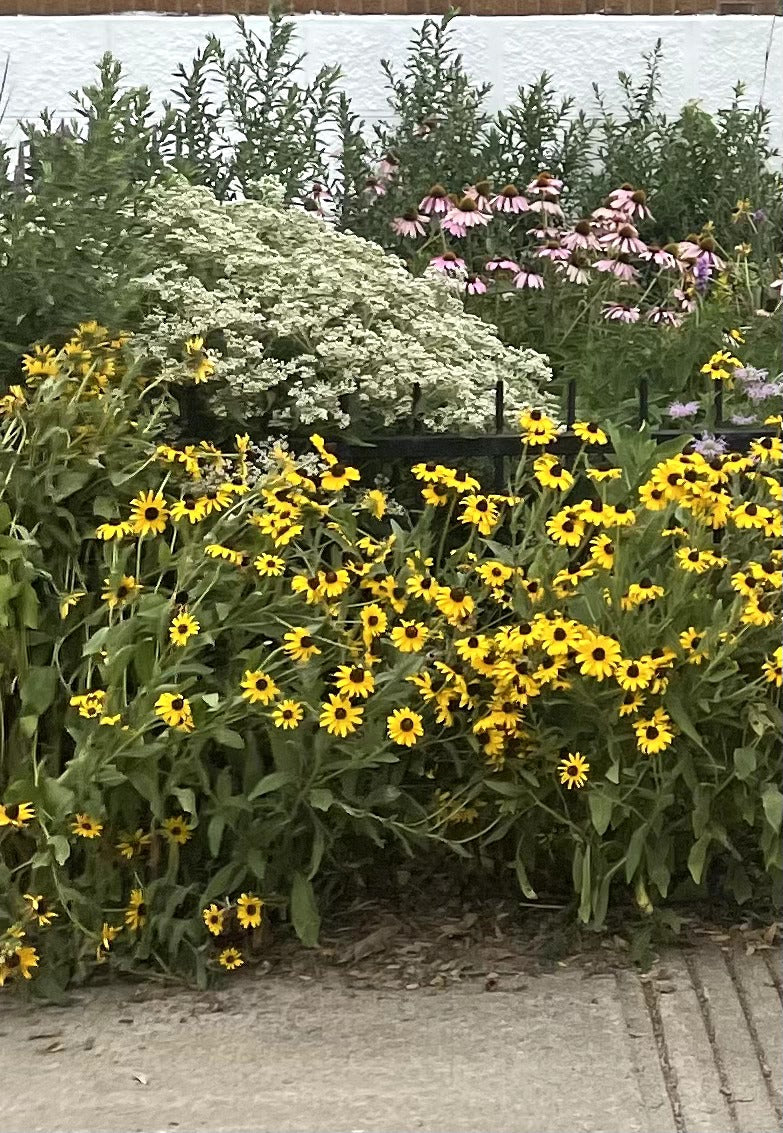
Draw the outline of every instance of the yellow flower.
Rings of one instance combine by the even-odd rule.
[[[133,532],[133,524],[129,521],[125,521],[115,518],[107,521],[98,526],[95,533],[97,538],[106,541],[123,538],[129,535]]]
[[[59,613],[62,620],[66,619],[69,612],[80,600],[86,596],[86,591],[74,591],[64,595],[59,605]]]
[[[355,468],[338,463],[336,463],[321,474],[320,481],[321,487],[326,491],[339,491],[345,488],[352,482],[360,481],[360,472]]]
[[[242,696],[251,703],[259,703],[266,705],[272,702],[279,694],[280,690],[272,678],[262,670],[246,670],[241,681]]]
[[[635,692],[626,692],[624,696],[618,711],[619,717],[635,714],[644,703],[644,698]]]
[[[158,492],[149,491],[142,493],[131,501],[131,521],[134,533],[144,536],[149,534],[154,535],[159,534],[165,530],[168,514],[165,498]]]
[[[637,745],[642,752],[648,755],[655,754],[668,748],[673,741],[674,735],[670,718],[663,710],[657,710],[650,719],[640,718],[633,725],[636,735]]]
[[[561,463],[558,458],[550,454],[543,454],[534,461],[533,469],[535,477],[543,487],[563,491],[570,489],[574,483],[574,479],[572,475]]]
[[[287,655],[297,662],[304,663],[308,662],[312,657],[321,653],[314,639],[306,628],[295,628],[285,634],[283,638],[284,643],[283,648]]]
[[[189,371],[196,385],[206,381],[215,373],[215,363],[206,353],[204,347],[204,340],[202,336],[192,336],[185,341],[184,348]]]
[[[631,659],[619,661],[616,666],[614,676],[622,690],[634,692],[638,690],[647,688],[653,681],[656,671],[654,665],[645,659],[636,660]]]
[[[196,502],[205,516],[215,513],[219,513],[231,506],[233,502],[233,495],[230,487],[224,484],[208,488],[204,493]]]
[[[473,494],[468,494],[460,501],[464,511],[460,517],[460,523],[470,524],[476,527],[481,535],[490,535],[499,520],[499,511],[497,505],[487,497]]]
[[[228,971],[233,971],[240,967],[245,963],[241,952],[237,948],[229,947],[221,951],[218,960],[220,965]]]
[[[225,911],[213,903],[202,910],[202,916],[205,926],[211,935],[218,936],[223,932],[224,926]]]
[[[16,385],[10,385],[8,393],[0,397],[0,416],[11,416],[18,410],[22,409],[26,404],[26,395],[23,387]]]
[[[582,638],[575,648],[577,662],[583,675],[591,676],[600,681],[612,675],[617,664],[621,659],[621,652],[619,644],[612,638],[605,635],[588,632]]]
[[[228,562],[234,566],[241,567],[245,560],[245,553],[227,547],[220,544],[208,544],[205,548],[205,554],[210,557]]]
[[[419,738],[424,734],[422,718],[419,714],[409,708],[405,707],[394,710],[387,718],[387,730],[390,738],[398,745],[408,747],[414,746]]]
[[[600,567],[607,570],[612,570],[614,563],[615,549],[614,544],[610,536],[606,533],[595,536],[590,543],[590,547],[592,554],[592,560]]]
[[[279,577],[285,572],[285,560],[279,556],[267,554],[257,556],[253,563],[254,567],[262,577]]]
[[[197,635],[200,629],[200,625],[198,621],[185,611],[174,617],[169,628],[169,636],[172,643],[176,646],[184,647],[190,637]]]
[[[453,624],[458,624],[466,619],[473,612],[475,605],[473,598],[461,587],[453,587],[449,588],[444,586],[439,591],[436,598],[436,604],[440,612]]]
[[[187,732],[194,728],[190,703],[181,693],[174,693],[162,693],[155,703],[155,714],[162,719],[170,727]]]
[[[296,728],[303,719],[303,708],[301,703],[292,699],[287,699],[280,702],[272,713],[272,717],[275,727],[287,730],[292,730]]]
[[[595,482],[611,481],[622,478],[622,469],[604,464],[594,466],[586,469],[588,478]]]
[[[435,507],[445,506],[448,502],[450,497],[449,489],[444,485],[439,483],[429,484],[420,492],[426,504]]]
[[[750,446],[750,451],[760,462],[765,463],[780,464],[783,459],[783,441],[778,437],[765,437],[753,441]]]
[[[207,514],[206,509],[202,501],[195,498],[191,495],[187,494],[171,505],[171,517],[173,521],[178,522],[186,518],[192,525],[204,519]]]
[[[410,620],[403,620],[400,625],[393,628],[390,634],[390,639],[393,645],[402,653],[416,653],[421,651],[424,646],[429,635],[429,631],[423,623]]]
[[[700,574],[705,573],[714,567],[726,565],[727,560],[719,557],[709,550],[700,550],[686,545],[676,550],[675,557],[678,567],[686,572]]]
[[[606,445],[608,441],[607,434],[594,422],[589,421],[587,422],[575,422],[572,427],[572,430],[577,437],[586,443],[590,443],[596,445]]]
[[[415,573],[406,580],[406,591],[413,597],[422,599],[429,604],[434,601],[438,591],[439,587],[435,578],[428,574],[423,574]]]
[[[370,489],[365,495],[362,500],[362,507],[371,513],[375,519],[380,519],[386,514],[387,508],[387,498],[384,492],[378,489]]]
[[[133,600],[137,595],[141,587],[133,576],[122,576],[117,584],[112,585],[109,579],[104,579],[104,589],[102,593],[102,598],[111,609]]]
[[[711,357],[701,368],[700,372],[709,376],[712,380],[725,382],[732,384],[734,368],[743,366],[741,360],[725,351],[717,351]]]
[[[27,945],[18,945],[0,961],[0,987],[4,986],[6,979],[15,976],[20,976],[26,980],[31,980],[31,969],[37,967],[39,959],[35,948]]]
[[[747,502],[741,504],[731,512],[731,518],[738,529],[763,529],[772,516],[771,510],[753,502]]]
[[[95,690],[87,693],[74,695],[70,697],[69,703],[71,707],[77,707],[80,717],[91,719],[100,715],[103,709],[106,693],[102,690]]]
[[[590,765],[579,752],[570,753],[558,763],[561,784],[567,785],[568,789],[581,788],[587,781]]]
[[[59,371],[55,350],[49,346],[42,346],[36,345],[33,349],[33,354],[23,354],[22,368],[28,377],[43,377],[56,376]]]
[[[130,896],[129,902],[124,915],[125,924],[134,932],[140,931],[146,923],[147,917],[147,907],[142,889],[132,889]]]
[[[536,628],[536,633],[544,648],[551,656],[564,656],[582,642],[583,636],[583,628],[578,622],[567,619],[557,617],[551,620],[541,621]]]
[[[558,545],[576,547],[580,546],[585,530],[585,526],[578,513],[574,509],[570,508],[559,511],[547,520],[546,529],[550,539]]]
[[[95,819],[84,813],[77,813],[71,826],[71,831],[80,837],[87,839],[99,838],[104,826]]]
[[[356,730],[362,722],[363,714],[363,707],[355,705],[348,699],[335,694],[330,694],[328,703],[322,704],[319,721],[320,727],[325,728],[329,734],[343,738]]]
[[[639,491],[640,500],[646,509],[652,511],[659,511],[663,510],[668,506],[670,501],[668,497],[665,489],[656,482],[650,481],[640,486]]]
[[[371,672],[362,666],[343,665],[337,668],[334,682],[338,692],[342,695],[350,698],[358,696],[365,700],[375,689],[375,681]]]
[[[0,827],[7,825],[13,826],[18,829],[24,826],[35,817],[35,810],[31,803],[27,802],[13,803],[0,804]]]
[[[546,445],[555,439],[558,434],[558,425],[540,410],[534,409],[522,413],[519,419],[523,442],[532,446]]]
[[[339,597],[350,587],[350,577],[347,569],[329,569],[319,572],[320,585],[322,594],[330,599]]]
[[[176,815],[163,820],[162,827],[165,835],[170,844],[183,845],[187,843],[193,834],[187,824],[187,821],[183,815]]]
[[[665,589],[661,586],[656,584],[646,576],[638,583],[632,583],[627,592],[621,599],[621,606],[623,610],[628,610],[665,595]]]
[[[438,466],[444,484],[448,487],[455,489],[459,494],[463,494],[478,491],[480,487],[479,481],[464,470],[459,470]]]
[[[137,828],[134,833],[125,835],[121,841],[117,845],[117,849],[122,856],[130,861],[151,843],[151,835],[144,832],[141,828]]]
[[[783,646],[778,646],[774,651],[771,657],[766,658],[762,666],[762,671],[766,681],[773,684],[779,688],[783,685]]]
[[[302,594],[307,604],[314,604],[320,601],[324,596],[322,585],[322,578],[320,574],[310,576],[300,575],[295,575],[291,581],[291,588],[294,593]]]
[[[47,899],[42,895],[37,895],[26,893],[22,896],[27,905],[32,918],[36,920],[37,924],[42,927],[48,927],[51,923],[59,915],[51,908]]]
[[[262,921],[263,901],[255,895],[243,892],[237,900],[236,905],[236,913],[237,919],[242,928],[247,929],[260,927]]]
[[[476,572],[483,581],[485,585],[495,588],[504,586],[514,575],[514,568],[496,560],[489,560],[476,566]]]
[[[387,625],[387,616],[385,612],[379,605],[373,603],[364,607],[359,614],[362,625],[362,638],[367,647],[373,640],[385,632]]]

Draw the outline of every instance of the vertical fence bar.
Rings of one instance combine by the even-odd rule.
[[[421,385],[417,382],[413,382],[411,389],[411,408],[412,432],[417,435],[420,431],[420,426],[421,422],[419,414],[419,406],[421,399]]]
[[[568,381],[567,390],[566,415],[566,427],[569,432],[576,420],[576,380],[572,378]]]
[[[640,430],[649,420],[649,387],[647,377],[642,377],[639,382],[638,393],[639,403],[638,420]]]
[[[723,423],[723,385],[722,381],[715,381],[714,397],[715,429],[719,429]]]
[[[502,378],[496,382],[495,391],[495,434],[499,436],[504,430],[505,407],[504,402],[504,383]],[[503,456],[495,456],[493,460],[494,472],[494,487],[497,492],[502,492],[505,486],[505,460]]]

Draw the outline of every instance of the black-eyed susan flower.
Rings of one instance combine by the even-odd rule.
[[[681,648],[686,655],[689,663],[697,665],[702,663],[708,655],[704,647],[704,632],[697,630],[695,627],[691,626],[686,630],[679,634],[679,643]]]
[[[475,603],[471,595],[462,587],[450,587],[442,586],[436,597],[436,604],[440,612],[453,624],[458,624],[463,621],[473,613],[475,607]]]
[[[176,815],[163,820],[162,827],[165,836],[169,843],[173,845],[184,845],[190,840],[192,833],[186,819],[183,815]]]
[[[244,959],[241,951],[234,947],[227,947],[220,952],[218,959],[219,964],[225,969],[229,971],[236,970],[244,964]]]
[[[577,511],[571,508],[567,508],[560,511],[547,520],[546,529],[551,540],[559,546],[579,547],[585,532],[585,525]]]
[[[632,508],[622,502],[606,507],[602,522],[605,527],[629,527],[635,525],[636,521],[636,515]]]
[[[481,535],[490,535],[499,521],[499,511],[497,505],[487,497],[470,493],[466,495],[460,502],[463,510],[459,522],[475,526]]]
[[[347,570],[342,568],[338,569],[329,568],[323,571],[320,571],[318,576],[320,580],[321,590],[324,596],[330,599],[338,598],[350,587],[350,576]]]
[[[247,930],[260,927],[263,914],[263,900],[254,894],[243,892],[236,901],[236,916],[241,927]]]
[[[226,911],[213,903],[202,910],[202,918],[207,929],[210,934],[218,937],[224,930],[225,916]]]
[[[356,705],[347,698],[336,694],[330,694],[328,701],[322,704],[318,724],[330,734],[343,738],[356,731],[362,722],[363,714],[363,707]]]
[[[647,510],[654,511],[658,511],[665,510],[669,505],[670,501],[665,489],[655,482],[648,481],[648,482],[640,486],[638,490],[640,501]]]
[[[622,717],[636,714],[640,708],[644,705],[646,699],[636,692],[626,692],[620,704],[618,711],[618,716]]]
[[[125,521],[118,518],[112,518],[99,525],[96,529],[95,533],[97,538],[105,541],[118,540],[128,536],[133,532],[133,524],[129,521]]]
[[[581,788],[587,781],[590,765],[579,752],[569,754],[559,762],[558,769],[561,784],[566,785],[569,790],[573,788]]]
[[[313,657],[320,654],[321,650],[317,645],[311,633],[308,629],[300,627],[292,629],[283,636],[283,649],[292,660],[303,664],[308,662]]]
[[[35,810],[31,803],[27,802],[22,802],[18,803],[10,803],[0,804],[0,827],[5,826],[12,826],[19,829],[25,826],[35,818]]]
[[[766,658],[761,667],[765,680],[779,688],[783,685],[783,646],[778,646],[770,657]]]
[[[245,553],[241,551],[230,548],[220,544],[207,544],[204,549],[206,555],[211,558],[225,561],[236,567],[240,567],[244,564],[245,558]]]
[[[558,458],[550,454],[543,454],[534,461],[533,469],[535,477],[543,487],[559,491],[566,491],[573,487],[574,481],[573,475],[565,468]]]
[[[338,463],[334,463],[320,475],[320,485],[323,490],[336,492],[344,489],[352,483],[360,480],[360,473],[356,468]]]
[[[207,511],[202,501],[189,494],[185,494],[181,499],[176,501],[172,504],[170,512],[171,518],[174,522],[180,522],[186,518],[191,524],[195,524],[203,520],[207,516]]]
[[[621,597],[621,609],[629,610],[643,604],[664,596],[665,592],[664,587],[657,584],[646,576],[637,583],[632,583],[625,595]]]
[[[139,855],[151,842],[151,835],[138,827],[134,832],[125,834],[122,837],[116,848],[125,859],[130,860]]]
[[[156,535],[161,533],[165,530],[169,513],[165,499],[161,493],[150,490],[142,493],[130,502],[131,514],[130,520],[133,526],[133,533],[140,535]]]
[[[96,961],[100,963],[104,962],[113,942],[122,930],[122,926],[117,926],[111,925],[107,922],[103,922],[98,938],[98,944],[96,950]]]
[[[76,590],[62,596],[58,607],[61,620],[65,620],[68,616],[69,612],[86,596],[86,591]]]
[[[752,596],[746,600],[741,613],[740,618],[741,623],[761,628],[774,624],[777,619],[775,613],[764,604],[759,598]]]
[[[199,633],[200,627],[200,623],[191,615],[184,610],[173,618],[169,628],[169,636],[171,641],[175,646],[184,647],[189,639]]]
[[[420,492],[425,503],[431,506],[436,507],[444,506],[449,502],[450,496],[449,490],[443,483],[433,483],[428,485]]]
[[[206,489],[196,502],[205,517],[222,512],[231,506],[233,502],[233,493],[228,485],[222,483]]]
[[[421,715],[409,708],[405,707],[394,710],[387,718],[387,731],[390,738],[393,742],[401,746],[410,747],[415,745],[424,732]]]
[[[173,693],[162,693],[155,703],[155,714],[163,720],[170,727],[183,731],[191,731],[194,727],[190,702],[181,693],[175,692]]]
[[[600,464],[595,466],[587,468],[586,472],[589,479],[598,483],[619,479],[622,477],[622,468],[611,466],[607,464]]]
[[[365,699],[375,690],[375,680],[371,672],[366,668],[360,665],[352,666],[347,664],[338,667],[335,674],[334,682],[338,692],[342,695],[349,698],[358,697]]]
[[[419,652],[423,649],[429,635],[429,630],[423,623],[410,620],[403,620],[400,625],[393,628],[390,634],[390,639],[395,648],[404,653],[414,653]]]
[[[127,576],[123,575],[115,584],[108,579],[104,579],[104,587],[101,598],[112,608],[123,605],[133,600],[139,594],[140,586],[134,576]]]
[[[537,636],[546,652],[552,656],[564,656],[581,643],[584,635],[584,629],[577,621],[559,617],[537,623]]]
[[[295,575],[291,581],[291,588],[293,592],[298,594],[304,598],[307,604],[315,604],[323,599],[324,595],[322,587],[322,579],[320,574],[312,575]]]
[[[143,890],[139,888],[134,888],[131,892],[124,916],[125,923],[130,930],[134,932],[140,931],[146,923],[148,912]]]
[[[253,564],[258,573],[263,577],[279,577],[285,572],[285,561],[282,557],[272,554],[264,554],[256,557]],[[313,581],[315,582],[315,590],[317,591],[321,581],[316,577]]]
[[[623,659],[616,663],[614,674],[618,684],[623,690],[632,692],[647,688],[653,681],[656,671],[654,665],[646,659]]]
[[[611,537],[605,532],[594,537],[590,542],[590,549],[593,562],[603,569],[610,570],[613,568],[615,556],[615,547]]]
[[[742,366],[741,360],[726,351],[716,351],[701,368],[700,372],[707,375],[714,381],[722,381],[731,385],[735,369]]]
[[[302,704],[294,699],[285,699],[280,702],[272,712],[271,717],[275,727],[286,730],[292,730],[298,727],[303,718],[304,712]]]
[[[435,483],[441,480],[443,476],[443,467],[433,461],[428,462],[421,462],[411,467],[411,471],[415,478],[420,481],[426,483]]]
[[[476,572],[484,584],[490,587],[495,588],[502,587],[514,577],[514,568],[497,560],[490,560],[480,563],[476,568]]]
[[[689,573],[703,574],[716,567],[726,565],[727,560],[716,555],[708,550],[701,550],[686,545],[675,550],[675,560],[678,567]]]
[[[51,903],[48,898],[40,894],[35,894],[25,893],[23,897],[29,913],[39,926],[44,927],[51,925],[53,919],[57,918],[58,914],[52,907]]]
[[[71,828],[72,833],[82,838],[88,839],[92,839],[100,837],[104,825],[86,813],[77,813],[72,821]]]
[[[439,468],[443,481],[446,486],[454,489],[461,495],[476,492],[480,489],[480,482],[468,472],[462,469],[455,469],[439,466]]]
[[[71,707],[76,707],[81,717],[88,719],[92,719],[101,715],[105,701],[106,695],[105,690],[95,690],[81,694],[76,694],[70,697],[69,703]]]
[[[242,697],[252,703],[269,704],[279,695],[280,691],[277,685],[270,675],[262,670],[245,670],[241,683]]]
[[[435,578],[431,575],[416,572],[407,579],[405,588],[408,594],[412,597],[421,599],[428,603],[434,602],[439,586]]]
[[[23,354],[22,369],[29,378],[44,377],[52,377],[57,375],[59,371],[59,364],[56,357],[56,352],[52,347],[35,345],[32,354]]]
[[[372,489],[366,492],[361,502],[361,506],[371,514],[376,519],[380,519],[385,515],[388,508],[388,502],[385,493],[379,489]]]
[[[672,744],[674,737],[671,721],[665,711],[657,709],[651,718],[641,718],[635,721],[633,725],[636,736],[637,747],[645,754],[650,755],[656,754],[666,749]]]
[[[387,615],[380,605],[372,602],[360,610],[360,619],[362,626],[362,635],[366,645],[384,633],[387,627]]]
[[[523,443],[533,446],[543,446],[554,440],[558,434],[558,424],[538,409],[524,411],[520,416],[519,421],[521,428]]]
[[[6,954],[0,962],[0,987],[2,987],[9,978],[19,977],[29,981],[32,977],[32,969],[38,966],[39,958],[36,949],[30,945],[19,944]]]
[[[590,421],[579,421],[573,423],[572,430],[577,437],[586,443],[602,446],[607,444],[608,440],[607,434],[600,427],[597,423]]]
[[[750,448],[751,453],[762,463],[780,464],[783,459],[783,441],[778,437],[764,437],[755,440],[751,443]]]
[[[612,676],[617,663],[621,660],[621,652],[619,644],[612,637],[587,631],[583,633],[581,640],[575,646],[576,659],[582,675],[590,676],[600,681]]]

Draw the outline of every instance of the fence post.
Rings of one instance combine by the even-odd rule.
[[[573,378],[568,381],[567,388],[566,417],[566,427],[569,432],[576,420],[576,379]]]
[[[504,402],[504,382],[502,378],[497,380],[495,387],[495,434],[499,436],[504,430],[505,407]],[[498,455],[493,458],[494,474],[494,487],[497,492],[502,492],[505,486],[505,460],[502,455]]]
[[[639,399],[639,429],[649,422],[649,386],[647,377],[640,378],[638,391]]]

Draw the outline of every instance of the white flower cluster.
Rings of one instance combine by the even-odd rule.
[[[183,344],[189,336],[201,335],[215,367],[209,389],[212,403],[235,418],[260,418],[289,426],[331,423],[368,429],[391,426],[411,414],[414,384],[421,389],[415,411],[429,430],[478,430],[493,419],[495,383],[503,378],[509,424],[525,404],[552,405],[543,389],[552,377],[546,358],[534,351],[504,347],[487,324],[464,313],[461,302],[436,282],[411,277],[401,262],[360,237],[340,234],[304,211],[282,208],[271,193],[265,199],[220,205],[208,190],[180,182],[156,193],[146,213],[148,273],[136,280],[142,308],[148,312],[136,341],[159,360],[167,377],[186,378]]]

